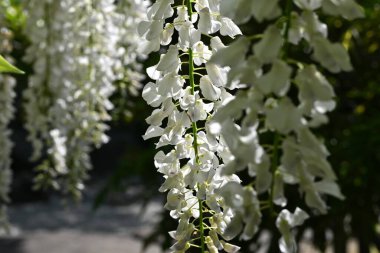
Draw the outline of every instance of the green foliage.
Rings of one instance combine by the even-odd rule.
[[[24,72],[16,67],[14,66],[5,59],[0,55],[0,72],[14,73],[19,74],[24,74]]]
[[[22,3],[22,1],[18,0],[3,0],[1,1],[0,2],[0,7],[2,12],[4,12],[3,14],[7,27],[9,27],[12,31],[16,33],[19,32],[24,28],[26,20],[26,17]]]

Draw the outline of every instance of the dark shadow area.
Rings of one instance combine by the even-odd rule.
[[[1,238],[0,236],[0,248],[2,253],[25,253],[23,249],[23,238]]]

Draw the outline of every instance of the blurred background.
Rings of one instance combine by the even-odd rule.
[[[109,134],[111,141],[92,153],[93,169],[88,180],[82,201],[78,203],[56,193],[32,190],[35,164],[28,161],[32,152],[30,144],[26,140],[26,132],[23,126],[22,91],[26,88],[28,76],[33,68],[22,60],[29,42],[23,31],[25,19],[21,0],[1,1],[1,40],[10,39],[13,49],[11,54],[17,66],[25,71],[26,75],[14,76],[17,80],[15,105],[18,111],[11,125],[12,139],[15,144],[12,155],[14,176],[9,214],[12,225],[11,236],[0,236],[0,253],[92,253],[98,252],[117,253],[160,252],[171,244],[167,231],[175,230],[176,224],[162,207],[166,196],[157,192],[162,180],[153,165],[154,141],[146,142],[141,139],[147,126],[144,120],[152,110],[140,97],[128,97],[128,103],[123,102],[125,98],[120,90],[112,98],[118,109],[114,111]],[[336,74],[326,73],[335,89],[338,106],[329,116],[331,122],[317,131],[324,138],[331,155],[329,160],[337,173],[342,191],[346,198],[344,202],[331,198],[327,201],[331,209],[327,215],[313,217],[297,230],[302,252],[348,252],[373,253],[380,252],[380,2],[376,0],[360,0],[359,4],[366,8],[366,18],[352,22],[330,17],[322,20],[329,24],[329,37],[334,41],[342,42],[350,53],[354,72]],[[271,241],[277,241],[279,236],[273,226],[273,220],[263,220],[264,232],[256,236],[256,243],[244,245],[241,252],[277,252],[270,248]],[[290,210],[296,206],[300,193],[289,187]],[[243,30],[249,34],[261,29],[252,23],[244,26]],[[157,62],[157,55],[152,55],[143,65],[150,66]],[[297,55],[296,49],[291,47],[291,54]]]

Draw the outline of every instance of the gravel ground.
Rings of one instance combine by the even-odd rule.
[[[0,236],[0,253],[161,253],[158,245],[153,245],[146,250],[142,250],[142,244],[139,239],[150,232],[154,224],[159,220],[162,207],[161,201],[152,201],[144,208],[139,204],[131,204],[103,205],[94,213],[91,208],[93,197],[89,196],[80,205],[64,205],[60,199],[53,199],[48,202],[38,202],[11,206],[9,212],[13,228],[11,237]],[[300,243],[299,253],[322,253],[306,242]],[[346,253],[359,253],[356,240],[352,240],[348,243]],[[324,253],[333,253],[331,248]]]
[[[147,234],[158,219],[161,208],[161,204],[153,201],[146,207],[142,208],[140,204],[122,205],[104,205],[99,208],[97,212],[92,212],[90,200],[86,201],[79,205],[73,206],[65,205],[56,199],[48,202],[41,202],[11,206],[9,212],[11,221],[13,226],[13,236],[9,237],[0,237],[0,253],[143,253],[160,253],[158,246],[153,246],[146,250],[141,250],[142,243],[136,238]]]

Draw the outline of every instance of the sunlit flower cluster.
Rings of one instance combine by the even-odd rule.
[[[27,120],[26,128],[29,132],[29,138],[33,145],[34,151],[33,159],[44,158],[44,162],[38,167],[39,174],[36,179],[37,186],[52,186],[79,197],[87,171],[91,167],[89,153],[94,145],[99,146],[109,140],[105,133],[108,128],[105,121],[111,120],[108,111],[114,108],[109,99],[114,90],[113,82],[123,77],[123,65],[122,58],[124,51],[120,46],[122,15],[116,12],[116,7],[113,0],[90,0],[76,1],[72,0],[54,1],[47,0],[41,1],[30,0],[28,22],[26,31],[32,43],[28,49],[26,60],[34,64],[34,75],[30,77],[29,86],[25,93]]]
[[[135,96],[139,95],[139,91],[142,87],[142,80],[146,77],[142,72],[142,65],[140,61],[145,59],[146,55],[140,52],[140,44],[142,39],[137,32],[137,26],[145,18],[149,2],[150,1],[138,0],[129,0],[127,1],[118,1],[117,10],[121,15],[122,19],[121,38],[121,44],[124,50],[123,57],[124,73],[122,82],[127,84],[128,94]]]
[[[144,136],[144,139],[159,137],[156,147],[172,146],[165,152],[161,150],[155,156],[155,167],[164,175],[165,181],[159,190],[168,193],[165,207],[170,210],[171,216],[179,220],[177,230],[169,233],[176,242],[171,248],[171,252],[184,252],[192,247],[200,247],[204,253],[206,249],[210,252],[237,252],[239,247],[226,242],[234,238],[243,230],[241,237],[246,240],[251,239],[257,230],[257,224],[261,217],[260,207],[256,192],[252,187],[241,187],[239,177],[234,173],[222,173],[234,158],[234,149],[228,148],[228,143],[236,140],[228,139],[212,135],[210,120],[220,107],[235,97],[231,93],[234,87],[227,87],[227,74],[230,67],[220,67],[208,60],[225,47],[217,34],[233,38],[241,33],[240,29],[228,18],[221,15],[219,1],[184,1],[182,5],[173,8],[174,1],[158,0],[148,9],[147,19],[139,24],[139,32],[146,40],[144,47],[146,53],[159,50],[161,45],[168,46],[165,54],[162,54],[158,63],[146,70],[153,82],[147,83],[143,90],[143,98],[152,106],[156,108],[146,120],[150,125]],[[254,137],[250,135],[243,141],[235,144],[249,156],[246,160],[255,156],[248,152],[257,153]],[[172,43],[172,36],[175,32],[178,36],[178,44]],[[203,34],[209,36],[209,40],[201,40]]]
[[[320,213],[326,213],[328,208],[321,195],[328,194],[343,199],[336,182],[336,177],[327,160],[329,154],[324,145],[310,130],[327,122],[326,113],[335,108],[334,92],[329,82],[318,69],[316,64],[307,64],[295,61],[289,57],[289,47],[305,40],[313,50],[312,59],[332,73],[352,70],[348,55],[342,45],[330,42],[327,37],[327,26],[320,21],[315,11],[320,8],[328,14],[339,15],[351,19],[362,16],[362,9],[353,1],[287,1],[284,11],[277,0],[263,1],[259,0],[185,1],[174,9],[170,0],[158,0],[149,9],[147,19],[140,24],[139,33],[145,37],[145,52],[158,51],[161,45],[168,46],[157,65],[147,69],[148,75],[155,81],[144,85],[143,98],[152,106],[156,108],[146,121],[150,125],[143,138],[160,137],[155,147],[170,145],[175,147],[169,152],[158,151],[155,158],[155,165],[165,180],[159,191],[168,191],[166,208],[171,209],[171,216],[180,220],[177,230],[169,234],[177,241],[172,247],[172,252],[183,252],[192,246],[199,247],[204,253],[205,244],[210,252],[226,251],[235,252],[239,247],[226,244],[221,238],[228,241],[239,235],[242,240],[251,240],[259,228],[263,210],[268,210],[270,215],[278,213],[276,225],[283,236],[279,243],[281,252],[296,252],[296,246],[291,229],[302,224],[309,215],[298,207],[293,214],[286,209],[287,201],[284,189],[286,184],[297,184],[307,205]],[[258,22],[275,20],[260,36],[240,37],[228,47],[224,46],[216,33],[233,37],[241,33],[232,20],[240,24],[249,21],[252,16]],[[252,184],[242,186],[237,173],[247,169],[252,179]],[[298,90],[298,105],[288,93],[294,87]],[[273,136],[273,143],[262,143],[260,135]],[[171,37],[176,32],[178,36],[178,44],[171,43]],[[204,39],[200,34],[208,35],[210,39]]]

